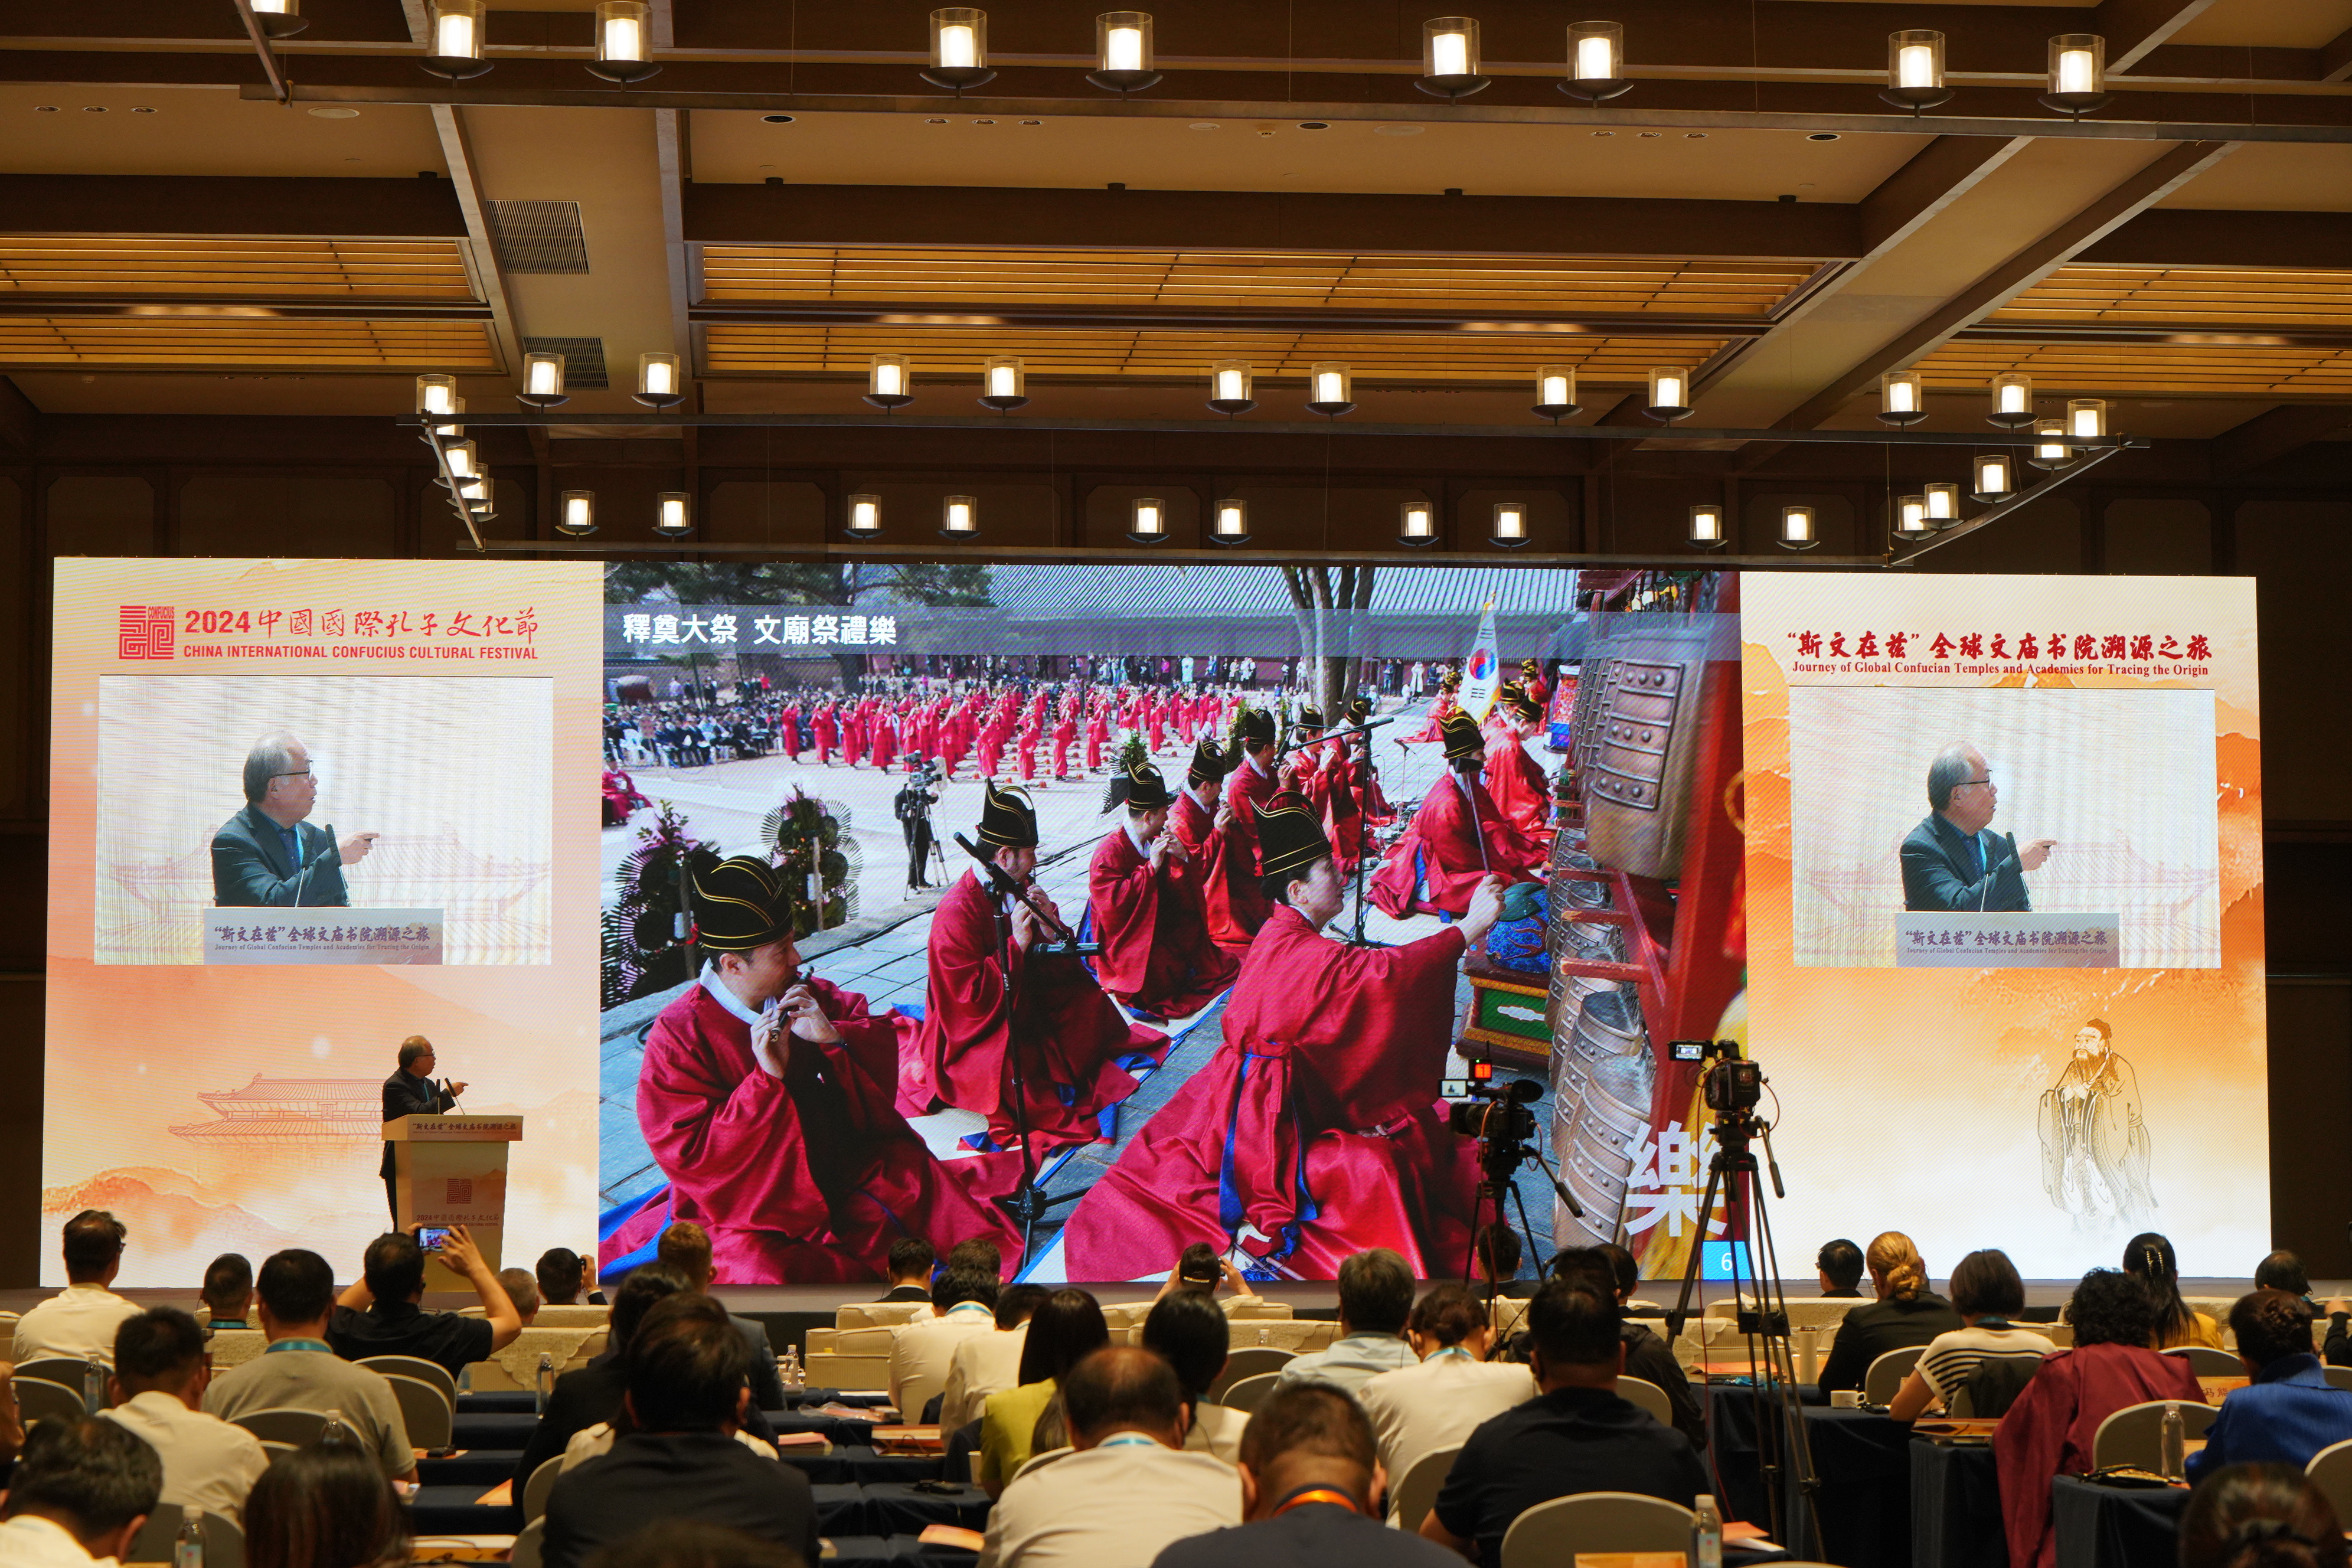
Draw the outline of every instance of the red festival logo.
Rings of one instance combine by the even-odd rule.
[[[118,655],[121,659],[171,659],[174,653],[175,616],[171,606],[122,605],[119,607]]]

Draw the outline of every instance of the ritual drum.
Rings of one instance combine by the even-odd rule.
[[[1563,1180],[1587,1211],[1580,1221],[1556,1204],[1554,1231],[1558,1247],[1588,1245],[1618,1240],[1634,1158],[1650,1128],[1655,1070],[1637,994],[1631,985],[1618,985],[1585,997],[1572,1029],[1555,1036],[1551,1077],[1554,1089],[1553,1146]]]

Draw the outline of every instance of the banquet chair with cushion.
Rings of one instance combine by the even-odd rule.
[[[1231,1351],[1224,1366],[1207,1389],[1205,1395],[1212,1403],[1225,1403],[1222,1395],[1234,1384],[1245,1378],[1270,1372],[1276,1372],[1297,1357],[1293,1352],[1276,1346],[1244,1346]]]
[[[243,1428],[257,1438],[300,1447],[315,1440],[325,1428],[330,1417],[320,1411],[287,1407],[271,1407],[244,1413],[232,1418],[232,1424]]]
[[[85,1384],[88,1363],[79,1358],[52,1356],[33,1359],[16,1366],[14,1375],[16,1379],[32,1378],[46,1381],[74,1391],[79,1401]],[[100,1362],[105,1376],[100,1378],[100,1410],[110,1404],[107,1382],[112,1372],[111,1363]]]
[[[1617,1552],[1683,1552],[1688,1550],[1696,1517],[1690,1509],[1643,1494],[1603,1491],[1557,1498],[1525,1510],[1511,1524],[1503,1538],[1500,1568],[1574,1568],[1582,1555]]]
[[[2341,1366],[2327,1364],[2322,1366],[2323,1374],[2330,1385],[2336,1388],[2352,1389],[2352,1366]]]
[[[2326,1499],[2339,1520],[2352,1516],[2352,1439],[2332,1445],[2316,1453],[2306,1466],[2306,1474],[2311,1482]]]
[[[78,1388],[69,1388],[47,1380],[18,1376],[12,1381],[22,1421],[27,1426],[37,1420],[53,1417],[76,1419],[87,1414],[82,1396]]]
[[[175,1562],[176,1542],[184,1521],[180,1507],[160,1506],[149,1516],[122,1557],[125,1563],[168,1563]],[[207,1510],[202,1516],[200,1529],[204,1547],[203,1568],[244,1568],[245,1546],[242,1531],[231,1519]]]
[[[1266,1372],[1244,1377],[1228,1385],[1214,1402],[1231,1409],[1251,1412],[1272,1392],[1281,1375],[1278,1372]]]
[[[1638,1406],[1662,1424],[1672,1426],[1673,1414],[1670,1403],[1664,1390],[1650,1381],[1637,1377],[1621,1374],[1616,1381],[1616,1390],[1619,1396]]]
[[[1407,1533],[1416,1533],[1434,1502],[1463,1446],[1456,1444],[1429,1451],[1414,1460],[1393,1488],[1390,1500],[1391,1512],[1400,1527]]]
[[[563,1455],[554,1455],[536,1467],[526,1482],[520,1499],[523,1520],[528,1523],[544,1517],[548,1497],[562,1469]]]
[[[509,1561],[509,1568],[541,1568],[545,1524],[544,1516],[527,1523],[521,1532],[515,1540]]]
[[[1885,1352],[1874,1359],[1865,1371],[1862,1391],[1864,1402],[1872,1406],[1885,1406],[1890,1403],[1924,1352],[1926,1346],[1912,1346]]]
[[[2220,1377],[2241,1378],[2248,1375],[2243,1363],[2233,1352],[2201,1345],[2188,1345],[2167,1350],[2160,1353],[2188,1360],[2194,1374],[2200,1377]]]
[[[439,1386],[403,1374],[391,1374],[385,1376],[401,1411],[404,1425],[414,1447],[430,1450],[453,1447],[454,1404]]]
[[[403,1376],[438,1387],[453,1406],[458,1392],[456,1378],[440,1363],[419,1357],[401,1355],[381,1355],[362,1359],[355,1363],[386,1377]]]
[[[2147,1401],[2116,1410],[2103,1420],[2095,1433],[2092,1462],[2095,1470],[2125,1464],[2153,1472],[2160,1468],[2163,1418],[2168,1408],[2176,1405],[2182,1413],[2185,1437],[2192,1441],[2204,1436],[2219,1412],[2200,1401]]]
[[[2004,1415],[2045,1359],[2038,1352],[2021,1354],[1992,1355],[1982,1358],[1948,1401],[1947,1414],[1955,1418],[1993,1418]]]

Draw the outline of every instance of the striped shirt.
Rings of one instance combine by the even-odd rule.
[[[1986,1359],[1996,1356],[2053,1353],[2056,1348],[2053,1342],[2040,1333],[1989,1321],[1944,1332],[1934,1339],[1923,1352],[1916,1369],[1938,1400],[1946,1404]]]

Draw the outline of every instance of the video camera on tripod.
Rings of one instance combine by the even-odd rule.
[[[1499,1189],[1509,1185],[1517,1170],[1530,1162],[1543,1169],[1557,1193],[1576,1217],[1583,1217],[1583,1207],[1553,1173],[1541,1155],[1536,1115],[1528,1106],[1544,1093],[1544,1084],[1529,1079],[1493,1079],[1491,1063],[1473,1064],[1474,1078],[1442,1081],[1440,1095],[1448,1101],[1448,1126],[1455,1134],[1477,1139],[1479,1163],[1485,1184],[1496,1189],[1496,1218],[1502,1218]]]
[[[1719,1116],[1740,1116],[1753,1110],[1760,1102],[1765,1080],[1759,1064],[1742,1056],[1737,1041],[1679,1040],[1669,1043],[1671,1059],[1681,1062],[1716,1064],[1704,1069],[1701,1079],[1704,1104]]]

